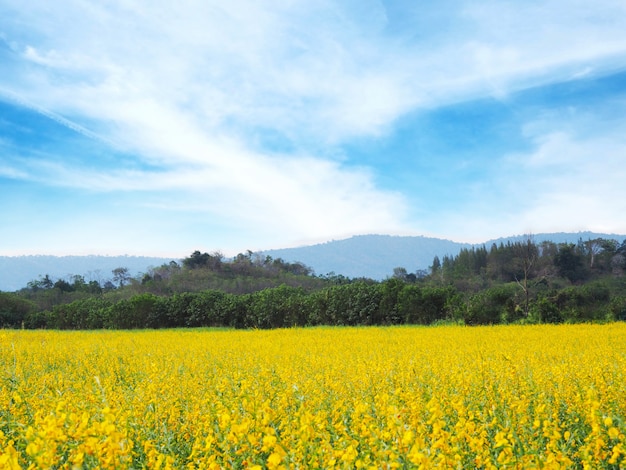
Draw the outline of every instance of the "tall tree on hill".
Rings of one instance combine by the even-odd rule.
[[[441,274],[441,262],[438,256],[436,254],[433,260],[431,268],[430,266],[431,276],[434,278],[439,278]]]
[[[567,278],[571,282],[576,282],[584,280],[587,276],[587,274],[583,260],[583,256],[577,246],[570,243],[571,244],[560,244],[558,253],[554,256],[554,263],[560,276]]]
[[[538,249],[534,242],[532,235],[528,235],[524,241],[514,245],[514,251],[516,255],[516,258],[521,270],[521,276],[515,276],[515,280],[522,289],[524,294],[524,315],[528,318],[530,306],[530,296],[529,279],[534,266],[538,257]]]
[[[203,267],[207,265],[211,256],[207,253],[202,253],[196,249],[188,258],[183,259],[183,264],[185,268],[190,269],[195,269]]]
[[[124,286],[130,279],[129,269],[125,267],[119,267],[112,270],[113,278],[114,281],[117,282],[120,288]]]
[[[583,243],[587,251],[589,258],[589,267],[593,270],[596,256],[603,251],[603,238],[596,238],[598,239],[589,240]]]

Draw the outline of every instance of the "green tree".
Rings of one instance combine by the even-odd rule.
[[[403,281],[407,280],[408,273],[405,267],[395,267],[393,270],[393,278],[399,279]]]
[[[381,293],[380,308],[380,318],[383,324],[402,324],[402,318],[401,314],[398,310],[400,293],[401,293],[406,284],[406,283],[399,279],[391,278],[382,282],[380,286]]]
[[[113,278],[114,281],[117,282],[120,288],[124,286],[130,279],[129,269],[125,267],[119,267],[112,270]]]
[[[282,285],[278,287],[265,289],[250,295],[250,309],[253,325],[258,328],[278,328],[296,326],[304,326],[307,322],[301,311],[303,303],[301,300],[304,295],[304,291],[300,288],[296,288]]]
[[[440,258],[436,255],[434,256],[432,264],[430,268],[430,272],[433,279],[438,279],[441,275],[441,267],[442,269]]]
[[[557,269],[558,274],[573,283],[587,279],[588,274],[583,261],[583,257],[576,245],[572,244],[563,244],[559,246],[559,250],[554,259],[554,263]]]
[[[345,284],[335,285],[325,289],[321,293],[314,296],[314,304],[317,312],[314,316],[314,322],[318,321],[323,324],[352,326],[361,325],[372,325],[381,324],[382,320],[380,308],[380,292],[379,285],[360,280]]]
[[[209,290],[200,293],[195,296],[187,306],[186,326],[193,327],[214,327],[225,326],[227,322],[225,317],[224,304],[227,294],[223,292],[214,290]]]
[[[0,292],[0,328],[8,328],[21,327],[27,316],[36,310],[36,306],[34,303],[22,298],[16,294]]]
[[[54,288],[58,289],[62,292],[73,292],[75,289],[73,285],[66,281],[62,279],[58,279],[54,284]]]
[[[510,285],[500,285],[482,291],[472,295],[469,300],[467,306],[466,314],[464,319],[466,324],[471,325],[497,324],[502,322],[503,320],[508,321],[515,318],[515,303],[514,298],[515,294]]]
[[[524,296],[524,302],[523,311],[525,316],[528,317],[530,309],[530,299],[531,295],[529,283],[534,267],[538,257],[538,250],[531,236],[528,236],[524,242],[515,244],[514,249],[521,276],[515,276],[516,283],[522,288]]]

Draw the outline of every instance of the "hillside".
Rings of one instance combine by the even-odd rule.
[[[392,275],[394,267],[404,267],[410,272],[426,268],[432,264],[434,256],[453,255],[457,254],[461,248],[467,248],[472,245],[442,239],[417,236],[363,235],[341,240],[335,240],[320,244],[295,248],[263,251],[262,256],[268,255],[274,258],[280,258],[290,262],[299,261],[312,268],[317,275],[325,275],[329,273],[341,274],[351,278],[358,277],[366,277],[374,279],[381,279]]]
[[[318,276],[333,273],[352,278],[364,277],[381,280],[391,276],[395,267],[403,267],[409,272],[428,269],[435,256],[456,256],[462,248],[484,245],[488,248],[493,244],[523,240],[524,235],[501,238],[474,245],[436,238],[419,236],[361,235],[342,240],[335,240],[320,244],[301,247],[261,251],[255,254],[261,257],[270,256],[275,259],[280,258],[289,263],[300,262],[313,269]],[[171,262],[169,258],[131,256],[54,256],[38,255],[34,256],[0,257],[0,291],[14,291],[25,287],[27,283],[47,274],[54,279],[65,279],[72,275],[83,275],[87,281],[96,280],[102,283],[112,277],[111,270],[120,267],[127,267],[132,277],[145,272],[150,268]],[[586,240],[598,238],[616,239],[620,242],[626,239],[626,235],[606,234],[590,232],[552,233],[532,234],[536,243],[548,240],[557,243],[576,242],[580,239]]]

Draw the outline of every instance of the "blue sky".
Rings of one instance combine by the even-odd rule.
[[[333,0],[280,2],[183,0],[179,2],[116,0],[95,3],[82,0],[0,0],[0,255],[41,254],[123,254],[185,256],[195,249],[232,253],[296,246],[369,233],[434,236],[473,243],[515,234],[585,230],[626,234],[626,4],[622,1],[417,1]]]

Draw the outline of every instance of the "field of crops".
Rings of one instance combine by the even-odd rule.
[[[167,331],[97,332],[0,331],[0,468],[337,468],[626,468],[626,324],[593,325],[469,327],[322,328],[256,331],[171,330]]]

